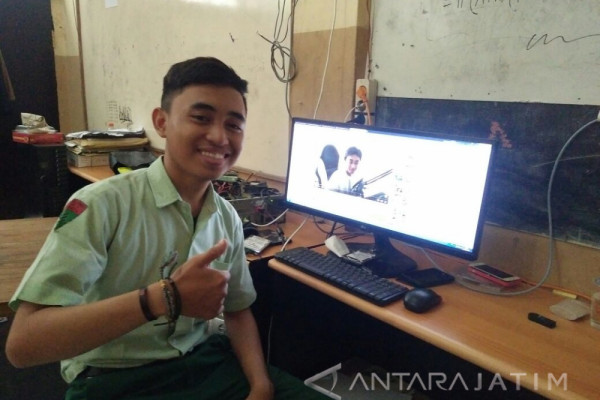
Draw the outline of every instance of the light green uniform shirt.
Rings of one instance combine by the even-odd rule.
[[[256,298],[244,251],[241,221],[232,205],[217,195],[210,185],[201,213],[194,222],[189,204],[183,201],[166,173],[161,157],[148,168],[113,177],[85,187],[73,195],[35,260],[27,272],[9,305],[15,310],[21,300],[39,304],[68,306],[89,303],[139,289],[160,279],[160,266],[175,249],[179,255],[177,265],[181,265],[191,256],[205,251],[224,238],[230,243],[225,253],[211,264],[213,268],[230,271],[231,277],[225,302],[225,311],[237,311],[249,307]],[[202,320],[181,316],[177,322],[175,333],[168,338],[167,324],[157,326],[156,323],[166,322],[164,317],[145,324],[125,335],[97,348],[61,363],[61,371],[65,381],[70,382],[88,365],[103,367],[131,367],[157,360],[178,357],[207,338],[207,324]]]

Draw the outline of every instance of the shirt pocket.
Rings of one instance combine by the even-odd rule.
[[[231,265],[232,264],[221,261],[215,260],[211,262],[211,267],[216,270],[225,271],[230,271],[231,267]]]

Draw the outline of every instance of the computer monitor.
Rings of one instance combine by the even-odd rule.
[[[483,138],[455,136],[439,133],[417,132],[400,129],[331,122],[300,118],[293,118],[292,123],[290,148],[285,197],[286,203],[290,208],[366,230],[374,235],[377,259],[366,264],[381,276],[396,276],[401,273],[416,268],[416,263],[396,250],[389,240],[391,238],[469,260],[477,259],[483,229],[485,201],[491,174],[491,167],[495,146],[494,142]]]

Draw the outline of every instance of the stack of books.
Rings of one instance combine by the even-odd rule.
[[[142,150],[148,145],[149,141],[143,129],[136,131],[121,130],[99,131],[85,131],[66,134],[67,158],[69,165],[78,167],[99,166],[109,165],[109,156],[112,151],[135,150]]]
[[[34,144],[58,144],[63,143],[64,139],[63,134],[50,127],[39,128],[35,127],[31,127],[24,125],[17,125],[12,133],[12,140],[17,143]]]

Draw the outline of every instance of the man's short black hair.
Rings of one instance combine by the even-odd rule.
[[[346,152],[344,158],[345,159],[349,156],[354,155],[358,156],[359,159],[362,159],[362,154],[361,150],[354,146],[350,147],[349,147]]]
[[[187,87],[193,85],[203,85],[207,84],[219,86],[231,87],[240,93],[246,106],[246,98],[248,82],[238,76],[236,72],[231,68],[218,59],[213,57],[198,57],[184,61],[172,65],[163,80],[163,90],[161,100],[161,108],[167,111],[169,111],[173,97],[181,92]]]

